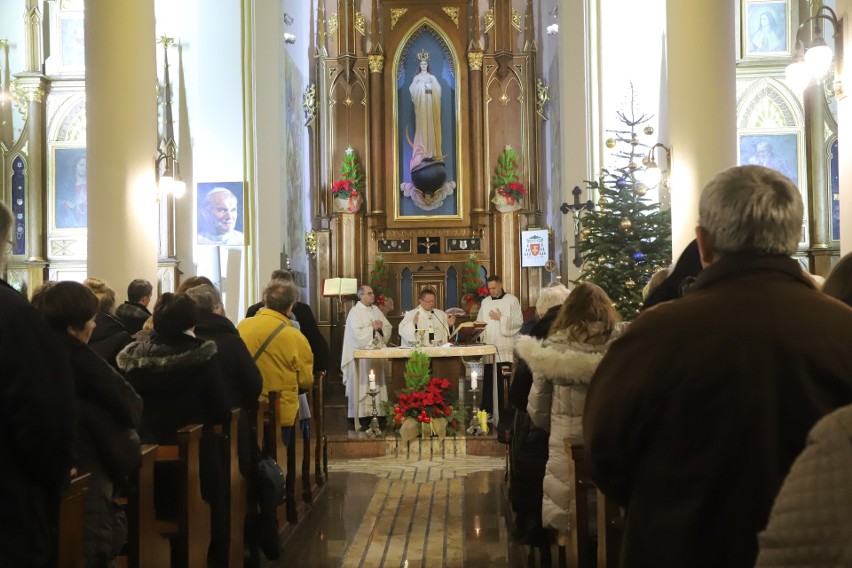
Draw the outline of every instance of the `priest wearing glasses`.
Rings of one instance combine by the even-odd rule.
[[[455,322],[455,315],[448,316],[444,311],[435,308],[436,300],[436,294],[432,289],[424,288],[419,295],[419,306],[407,312],[399,325],[399,330],[402,346],[407,347],[417,346],[420,332],[424,335],[424,344],[437,346],[448,344]]]

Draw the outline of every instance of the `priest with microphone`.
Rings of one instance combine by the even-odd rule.
[[[443,311],[435,308],[436,298],[435,292],[431,289],[425,287],[419,295],[419,305],[414,309],[408,311],[399,325],[399,331],[402,347],[415,347],[418,342],[418,331],[423,329],[428,345],[444,345],[448,343],[455,323],[455,315],[449,316]]]

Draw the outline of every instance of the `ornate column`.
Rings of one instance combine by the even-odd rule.
[[[371,114],[370,151],[371,159],[369,176],[370,182],[368,187],[369,201],[369,214],[385,216],[384,165],[384,116],[385,112],[383,84],[384,80],[384,53],[380,44],[376,43],[368,57],[368,62],[370,73],[370,104]],[[377,14],[373,13],[373,19],[377,19]]]
[[[735,10],[730,3],[716,0],[694,0],[690,2],[667,2],[668,119],[670,139],[661,141],[672,146],[671,198],[673,245],[673,253],[676,257],[693,238],[698,214],[698,201],[702,188],[716,173],[737,163],[735,45],[731,38],[735,37]],[[702,112],[695,112],[696,100],[708,101]]]
[[[127,3],[110,0],[86,0],[85,13],[87,133],[87,160],[92,166],[88,170],[88,274],[106,279],[117,290],[135,278],[145,278],[152,282],[157,282],[158,228],[158,207],[154,165],[157,142],[157,108],[152,86],[157,83],[155,49],[154,0]]]
[[[808,87],[803,94],[804,104],[805,135],[807,172],[807,186],[810,199],[808,205],[809,269],[812,273],[826,277],[831,269],[832,252],[829,231],[831,220],[829,188],[829,181],[826,176],[825,139],[825,122],[824,109],[825,99],[823,82]]]
[[[25,98],[27,106],[26,132],[28,149],[28,171],[27,178],[28,184],[26,212],[26,233],[28,261],[40,263],[34,270],[40,272],[45,262],[45,243],[46,239],[44,191],[46,184],[43,176],[45,160],[45,104],[46,82],[44,76],[36,73],[27,73],[18,75],[17,93]],[[41,275],[36,279],[41,282]],[[34,286],[36,281],[30,280]]]
[[[477,41],[474,45],[472,41],[468,53],[468,60],[470,80],[470,101],[471,159],[472,168],[471,175],[472,186],[471,195],[471,210],[473,214],[485,214],[488,210],[488,193],[484,187],[483,130],[483,83],[482,70],[484,53]],[[478,22],[478,13],[474,16]]]

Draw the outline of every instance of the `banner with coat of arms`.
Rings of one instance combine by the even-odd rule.
[[[549,246],[549,235],[546,229],[540,230],[529,230],[521,232],[522,267],[539,267],[544,266],[550,257]]]

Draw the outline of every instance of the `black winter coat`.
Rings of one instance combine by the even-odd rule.
[[[40,565],[46,562],[51,552],[52,544],[48,519],[55,514],[72,465],[72,443],[74,418],[73,381],[65,352],[55,335],[28,301],[4,281],[0,279],[0,564],[10,567]]]
[[[88,344],[90,348],[102,358],[115,368],[118,369],[116,361],[117,356],[120,351],[133,340],[132,336],[127,332],[124,326],[118,318],[109,314],[99,312],[96,316],[96,325]]]
[[[85,344],[66,334],[58,333],[68,352],[74,381],[78,413],[76,433],[76,468],[82,473],[91,473],[89,488],[86,493],[83,525],[84,547],[86,566],[106,566],[118,555],[127,537],[126,521],[123,512],[114,500],[114,486],[122,481],[138,464],[140,453],[139,439],[135,431],[142,418],[142,400],[122,376]]]

